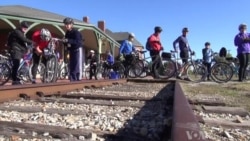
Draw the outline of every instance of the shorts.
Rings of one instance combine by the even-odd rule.
[[[180,58],[181,58],[183,63],[187,63],[188,61],[189,56],[189,52],[187,51],[181,51],[180,54]]]

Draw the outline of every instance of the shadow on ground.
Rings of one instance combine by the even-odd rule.
[[[131,118],[124,124],[124,128],[120,129],[115,135],[108,135],[105,137],[105,141],[168,141],[171,137],[171,127],[173,112],[173,101],[174,87],[174,83],[169,83],[163,88],[149,101],[147,101],[145,105]]]

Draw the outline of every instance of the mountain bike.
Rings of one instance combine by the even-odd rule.
[[[12,60],[10,53],[7,51],[5,51],[5,55],[0,55],[0,85],[4,85],[5,84],[11,79],[13,63]],[[29,76],[29,69],[31,57],[29,57],[21,59],[17,74],[17,76],[22,82],[27,83],[31,81],[30,77]]]
[[[182,65],[179,62],[180,58],[178,56],[178,52],[174,51],[169,51],[171,52],[163,52],[161,56],[162,60],[158,62],[157,68],[155,68],[155,72],[159,78],[169,79],[170,78],[174,76],[176,77],[180,75],[181,72],[186,75],[186,79],[190,81],[197,82],[203,81],[204,80],[206,75],[207,75],[207,71],[206,67],[202,64],[199,64],[195,62],[192,58],[195,54],[193,51],[188,59],[188,62]]]
[[[218,53],[213,53],[212,56],[213,56],[211,70],[211,75],[210,73],[212,80],[213,80],[218,83],[223,83],[227,82],[231,80],[234,74],[234,72],[233,68],[230,63],[225,59],[227,58],[218,58]]]

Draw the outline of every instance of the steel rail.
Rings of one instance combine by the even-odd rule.
[[[176,82],[175,84],[174,103],[173,115],[172,128],[172,141],[206,141],[204,132],[201,129],[199,125],[199,123],[195,116],[187,99],[185,96],[181,86],[179,82]]]
[[[0,87],[0,103],[8,101],[17,100],[21,98],[22,97],[27,97],[33,99],[38,98],[39,96],[39,92],[42,93],[46,95],[54,94],[66,92],[77,90],[81,90],[85,87],[99,87],[111,85],[116,84],[126,83],[128,81],[125,79],[119,79],[115,80],[97,80],[99,81],[94,80],[90,81],[90,80],[81,81],[71,82],[60,82],[54,83],[40,84],[36,84],[30,85],[32,84],[22,85],[6,86]]]

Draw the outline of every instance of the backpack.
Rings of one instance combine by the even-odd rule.
[[[149,41],[150,37],[148,37],[146,44],[145,48],[146,46],[146,50],[151,51],[152,49],[152,48]]]
[[[227,53],[227,51],[225,47],[222,47],[219,52],[219,56],[222,57],[226,57]]]

